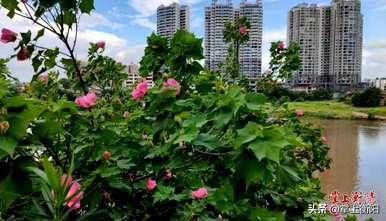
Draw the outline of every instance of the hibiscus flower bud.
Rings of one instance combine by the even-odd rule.
[[[40,75],[39,78],[39,80],[45,84],[48,84],[49,80],[49,76],[46,74],[42,75]]]
[[[129,117],[130,113],[128,111],[124,111],[123,116],[123,118],[127,119]]]
[[[297,109],[295,112],[296,116],[298,117],[302,117],[304,114],[304,110],[302,109]]]
[[[111,202],[112,201],[110,193],[106,192],[103,192],[101,195],[103,200],[106,202]]]
[[[282,41],[280,41],[278,45],[279,50],[280,49],[284,49],[285,47],[285,43]]]
[[[106,161],[108,161],[112,155],[112,153],[108,151],[104,151],[103,154],[103,159]]]
[[[18,61],[23,61],[28,59],[29,57],[29,52],[27,47],[23,46],[16,56]]]
[[[154,180],[150,179],[148,179],[146,185],[147,189],[149,192],[154,190],[156,188],[157,184],[158,183]]]
[[[10,126],[8,121],[4,121],[0,123],[0,134],[5,134],[8,130]]]
[[[103,41],[98,42],[96,44],[98,49],[105,49],[105,42]]]
[[[135,173],[128,173],[128,177],[129,181],[132,181],[130,182],[134,181],[135,177],[136,177]]]
[[[18,34],[8,29],[4,28],[1,31],[1,36],[0,41],[5,44],[7,43],[14,42],[16,41],[17,37]]]
[[[328,139],[324,136],[323,137],[322,135],[321,140],[323,144],[327,144],[328,143]]]
[[[195,191],[193,191],[191,195],[192,195],[193,199],[203,199],[207,197],[208,196],[208,192],[206,188],[204,187],[202,187]]]
[[[249,30],[246,28],[248,27],[242,26],[239,28],[239,32],[242,36],[247,34]]]
[[[171,170],[169,169],[168,168],[165,172],[164,180],[169,180],[173,178],[173,175]]]

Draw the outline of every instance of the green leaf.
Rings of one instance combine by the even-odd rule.
[[[216,149],[217,148],[223,145],[215,135],[207,134],[199,134],[193,142],[192,142],[194,145],[203,146],[210,150]]]
[[[273,144],[273,143],[269,141],[265,141],[257,140],[249,145],[248,148],[252,150],[257,158],[261,161],[264,157],[265,158],[269,159],[278,163],[280,162],[280,150],[281,150],[280,146],[277,146]]]
[[[209,119],[214,121],[214,127],[217,128],[221,128],[228,124],[232,119],[233,115],[230,109],[228,108],[221,108],[221,109],[211,114],[211,116]]]
[[[34,41],[36,41],[44,35],[44,31],[46,31],[44,29],[40,29],[37,33],[37,34],[34,39]]]
[[[154,195],[154,203],[164,201],[169,199],[170,200],[174,195],[174,188],[172,187],[159,185],[157,188],[156,193]]]
[[[265,158],[269,159],[278,163],[280,162],[280,153],[281,149],[291,144],[290,143],[287,139],[287,136],[285,132],[284,134],[284,129],[279,127],[271,127],[269,128],[265,128],[263,132],[264,137],[255,141],[248,146],[249,149],[253,151],[256,157],[261,161],[264,157]],[[289,140],[292,137],[288,137]]]
[[[3,207],[7,208],[12,205],[12,204],[16,199],[21,198],[22,198],[22,196],[19,192],[17,188],[18,184],[16,182],[11,176],[7,176],[6,178],[1,180],[0,183],[0,194],[1,198],[0,199],[0,203],[1,207]]]
[[[65,24],[69,26],[70,27],[71,27],[73,23],[74,24],[76,18],[74,14],[72,13],[74,12],[68,11],[64,11],[63,16],[59,15],[56,18],[56,22],[60,24],[63,22],[63,24]]]
[[[267,102],[267,98],[264,95],[255,93],[248,93],[246,96],[246,104],[248,109],[253,111],[258,110],[262,107],[260,106]]]
[[[1,6],[2,6],[8,10],[8,12],[7,16],[11,18],[13,18],[15,14],[15,10],[19,9],[18,8],[19,1],[17,0],[1,0]]]
[[[281,212],[277,211],[272,211],[268,210],[265,208],[256,207],[255,209],[250,211],[248,220],[255,221],[261,221],[259,220],[266,221],[285,221],[285,215]]]
[[[32,120],[39,116],[42,110],[41,107],[31,101],[26,100],[22,97],[15,97],[8,101],[5,106],[8,108],[8,120],[10,123],[10,127],[7,134],[12,136],[18,139],[22,138],[26,133],[26,131]]]
[[[31,40],[31,35],[32,35],[31,31],[27,31],[29,32],[20,33],[22,38],[21,42],[25,45],[29,44]]]
[[[32,65],[35,72],[38,72],[39,68],[42,64],[43,60],[42,62],[42,58],[41,60],[40,57],[42,53],[42,51],[39,51],[36,56],[35,55],[32,59]]]
[[[235,145],[236,147],[240,147],[243,144],[248,143],[256,139],[258,135],[259,136],[262,135],[261,127],[257,124],[253,122],[248,122],[248,123],[244,128],[237,130],[237,136],[235,141]]]
[[[90,13],[94,8],[94,0],[81,0],[79,7],[82,13],[85,13],[90,14]]]
[[[198,114],[193,116],[192,116],[184,121],[183,124],[184,127],[194,126],[198,128],[200,128],[205,125],[208,121],[207,119],[207,115],[205,114]]]
[[[40,169],[36,167],[28,167],[25,169],[34,173],[39,177],[46,183],[49,184],[49,181],[46,173]]]
[[[60,184],[60,176],[52,164],[46,159],[44,159],[43,162],[43,167],[48,179],[50,187],[51,187],[56,190],[59,190],[61,185]]]
[[[118,160],[117,162],[117,166],[121,169],[129,169],[137,165],[135,163],[131,163],[130,160]]]
[[[120,170],[118,168],[114,167],[109,167],[107,168],[101,168],[96,171],[96,172],[100,174],[102,178],[106,178],[120,174]]]
[[[16,147],[18,143],[14,138],[8,137],[0,136],[0,150],[1,150],[7,153],[7,154],[12,156]]]
[[[50,69],[51,68],[55,67],[56,63],[56,59],[59,54],[59,48],[56,47],[55,49],[47,49],[44,53],[45,58],[44,63],[45,66]]]

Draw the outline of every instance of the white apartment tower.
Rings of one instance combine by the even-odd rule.
[[[297,42],[301,49],[300,53],[302,61],[302,67],[289,82],[296,89],[308,90],[316,88],[324,88],[331,89],[335,91],[344,91],[356,88],[361,80],[362,42],[362,16],[360,12],[361,7],[359,0],[334,0],[330,6],[319,6],[315,4],[300,4],[292,8],[288,13],[287,42]]]
[[[226,22],[233,21],[235,14],[233,7],[230,1],[225,4],[221,4],[218,0],[213,0],[211,6],[205,8],[205,39],[204,37],[205,45],[205,61],[206,67],[211,70],[215,70],[219,71],[221,64],[225,59],[228,52],[228,45],[225,41],[223,36],[224,26]]]
[[[224,62],[228,52],[228,43],[226,43],[223,36],[225,22],[232,21],[242,16],[246,16],[251,24],[250,35],[250,40],[240,47],[240,73],[251,81],[254,81],[261,76],[261,56],[263,11],[261,0],[258,0],[254,3],[247,3],[246,0],[241,1],[240,8],[235,9],[230,0],[221,2],[220,0],[212,0],[211,5],[205,8],[205,65],[211,70],[220,71],[222,63]]]
[[[180,5],[176,3],[172,3],[171,5],[167,6],[162,5],[157,8],[157,34],[163,37],[172,38],[177,30],[182,29],[189,31],[190,27],[190,11],[188,5]]]
[[[331,57],[330,70],[333,75],[334,87],[335,90],[344,90],[356,87],[361,81],[362,63],[363,31],[363,17],[361,13],[361,5],[360,0],[333,0],[331,8],[331,43],[332,41],[331,50],[332,52]]]
[[[262,49],[263,18],[263,11],[262,2],[263,1],[259,0],[254,3],[247,3],[244,0],[240,5],[240,9],[239,13],[242,18],[242,16],[246,17],[251,24],[250,33],[249,37],[250,37],[249,41],[240,47],[240,71],[244,76],[253,81],[254,81],[261,77]]]

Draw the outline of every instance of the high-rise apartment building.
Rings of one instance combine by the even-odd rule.
[[[215,0],[213,0],[211,6],[205,8],[205,51],[204,49],[205,57],[205,62],[206,66],[211,70],[221,70],[221,65],[224,61],[228,52],[228,45],[225,40],[223,36],[224,28],[226,22],[233,21],[235,16],[235,12],[231,3],[222,4]]]
[[[240,7],[236,9],[233,6],[230,0],[223,2],[219,0],[212,0],[211,5],[205,8],[205,65],[211,70],[215,70],[219,71],[228,53],[229,44],[225,42],[223,35],[225,22],[233,21],[238,18],[244,16],[248,19],[251,24],[250,35],[250,41],[240,46],[240,73],[246,77],[253,81],[261,76],[261,56],[263,9],[261,0],[258,0],[254,3],[247,3],[245,0],[241,1]]]
[[[302,61],[302,67],[294,76],[289,82],[294,88],[306,90],[317,88],[327,88],[336,91],[343,91],[353,89],[357,87],[361,80],[362,42],[362,20],[362,16],[360,10],[361,6],[359,0],[333,0],[331,6],[319,6],[315,4],[300,4],[292,8],[288,13],[287,42],[297,42],[301,49],[300,53]]]
[[[189,31],[190,25],[190,13],[189,6],[185,5],[180,5],[176,3],[172,3],[171,5],[167,6],[162,5],[157,8],[157,34],[163,37],[172,38],[177,30],[181,29]]]
[[[246,77],[251,80],[256,80],[261,77],[262,49],[263,18],[263,13],[262,2],[263,1],[259,0],[254,3],[247,3],[244,0],[240,5],[240,11],[239,13],[242,18],[242,16],[246,17],[251,24],[249,35],[250,38],[248,42],[240,46],[240,72]]]
[[[363,17],[361,13],[361,5],[360,0],[333,0],[331,7],[331,50],[332,52],[331,57],[330,70],[333,75],[334,87],[337,90],[342,90],[349,89],[356,86],[361,82],[362,62],[363,32]]]

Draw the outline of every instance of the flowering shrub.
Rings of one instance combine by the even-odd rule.
[[[243,78],[240,74],[240,46],[245,43],[249,41],[249,30],[251,26],[249,22],[246,17],[242,17],[233,22],[226,22],[224,28],[224,33],[223,33],[225,41],[229,43],[228,54],[224,64],[223,63],[225,73],[227,79],[237,80]]]
[[[271,105],[264,95],[246,91],[237,85],[224,83],[217,74],[203,71],[197,60],[202,58],[201,40],[181,30],[168,45],[155,45],[166,42],[154,35],[148,39],[153,45],[149,46],[141,63],[145,65],[142,71],[151,70],[158,72],[155,87],[149,88],[145,81],[140,82],[133,88],[123,88],[124,73],[122,65],[103,55],[104,44],[91,43],[87,64],[80,66],[74,55],[72,47],[68,47],[68,56],[60,59],[68,79],[58,79],[58,73],[49,72],[47,76],[42,74],[58,64],[59,54],[66,55],[58,49],[48,49],[35,53],[35,43],[22,38],[18,45],[27,45],[36,73],[31,83],[16,91],[14,81],[6,75],[0,77],[0,218],[7,220],[80,220],[84,219],[107,220],[332,220],[328,215],[311,215],[307,213],[308,204],[320,201],[324,195],[320,192],[319,180],[311,176],[316,171],[322,171],[330,164],[327,156],[328,148],[321,137],[321,131],[300,121],[296,114]],[[32,19],[37,22],[46,18],[42,13],[50,14],[50,10],[59,7],[58,15],[51,19],[64,29],[76,24],[73,19],[80,12],[88,13],[94,8],[91,0],[54,1],[25,1],[23,5],[36,13]],[[13,0],[2,0],[1,4],[8,9],[10,16],[23,13]],[[68,40],[59,33],[64,44],[69,46]],[[153,57],[163,53],[170,59]],[[166,66],[167,73],[161,74],[161,66]]]

